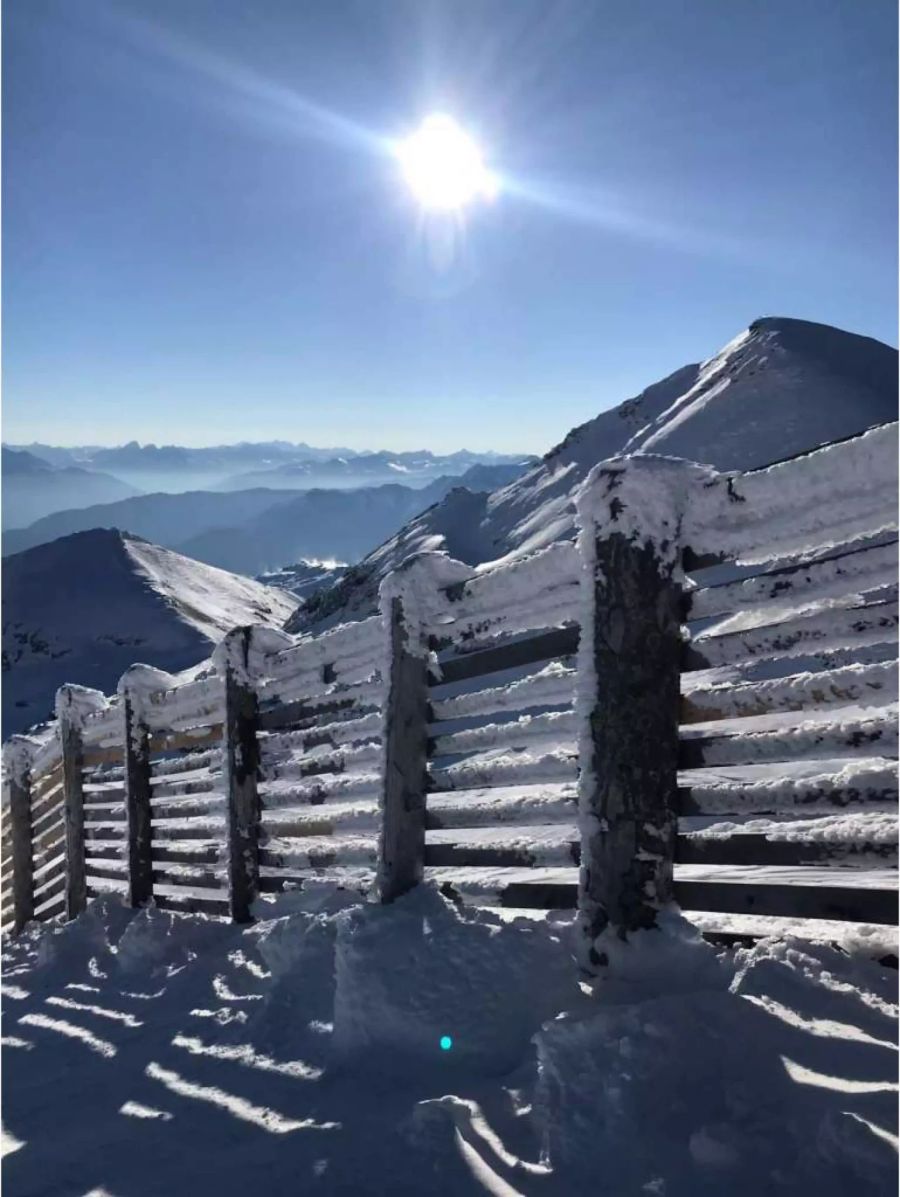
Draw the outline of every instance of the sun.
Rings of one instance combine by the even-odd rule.
[[[433,114],[424,119],[418,130],[398,144],[395,151],[405,180],[421,206],[427,210],[449,212],[458,211],[476,200],[490,200],[496,196],[498,189],[497,179],[485,166],[480,148],[474,140],[452,117],[442,114]]]

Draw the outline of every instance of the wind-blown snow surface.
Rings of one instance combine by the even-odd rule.
[[[492,494],[463,502],[453,493],[366,557],[336,589],[322,609],[332,621],[371,613],[379,579],[412,552],[442,549],[472,565],[533,551],[575,535],[574,494],[594,464],[622,454],[647,453],[688,458],[723,470],[756,468],[897,418],[897,352],[884,344],[824,325],[783,318],[766,318],[758,320],[704,364],[686,366],[629,400],[577,428],[522,477]]]
[[[111,693],[125,670],[137,660],[173,672],[198,663],[233,626],[252,623],[282,625],[296,605],[296,600],[284,591],[211,567],[116,530],[95,530],[70,536],[7,558],[3,565],[3,736],[48,717],[58,685],[72,681]]]
[[[571,922],[500,918],[485,911],[462,912],[424,885],[389,907],[360,904],[348,894],[326,887],[257,904],[258,923],[245,931],[196,916],[127,911],[111,899],[97,902],[76,922],[56,929],[35,929],[4,947],[4,1185],[8,1197],[135,1197],[312,1193],[526,1197],[739,1194],[888,1195],[896,1191],[896,973],[824,945],[768,941],[729,958],[706,945],[675,915],[612,957],[613,979],[580,987],[571,957]]]

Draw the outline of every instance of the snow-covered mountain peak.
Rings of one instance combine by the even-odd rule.
[[[74,682],[112,693],[122,672],[137,660],[175,673],[203,659],[231,627],[252,622],[281,626],[297,604],[285,591],[203,564],[116,529],[91,529],[13,555],[4,560],[4,611],[12,614],[3,623],[4,736],[48,716],[57,687],[64,682]]]
[[[460,507],[452,495],[414,520],[360,563],[331,595],[322,595],[319,609],[332,621],[370,613],[379,579],[414,550],[443,549],[473,565],[533,551],[575,534],[574,492],[596,462],[622,454],[648,452],[691,459],[723,469],[746,469],[764,465],[897,418],[897,352],[882,343],[825,325],[783,317],[764,317],[755,321],[706,361],[680,368],[640,393],[574,429],[534,467],[506,486],[483,498],[479,509]],[[315,613],[298,611],[293,625],[313,624]]]

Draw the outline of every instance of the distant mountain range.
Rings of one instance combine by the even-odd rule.
[[[230,627],[245,623],[282,625],[298,602],[284,591],[198,563],[136,537],[116,531],[97,529],[65,537],[6,559],[3,572],[3,737],[50,716],[57,687],[71,681],[113,693],[120,676],[132,663],[141,662],[174,672],[201,662]]]
[[[438,455],[427,450],[411,452],[371,451],[362,452],[341,448],[317,448],[304,443],[276,441],[194,448],[184,446],[131,443],[116,447],[82,446],[67,448],[39,443],[8,447],[25,451],[59,469],[73,469],[109,473],[142,491],[182,492],[189,490],[269,488],[294,490],[318,487],[354,487],[397,481],[410,486],[421,486],[442,475],[458,475],[475,465],[511,464],[534,460],[523,454],[476,453],[466,450]],[[17,519],[15,526],[28,522]],[[86,503],[70,503],[72,508]]]
[[[68,508],[115,501],[140,493],[135,487],[111,475],[71,465],[55,465],[23,449],[18,451],[2,446],[2,512],[3,528],[23,527],[51,513]]]
[[[382,452],[362,454],[351,457],[334,457],[326,460],[285,462],[275,467],[235,475],[225,479],[217,489],[231,490],[262,486],[280,489],[347,488],[380,483],[400,483],[406,486],[421,487],[446,475],[459,476],[480,468],[495,469],[499,464],[521,468],[537,459],[521,455],[489,455],[489,462],[483,456],[464,451],[446,456],[423,452],[398,454]]]
[[[449,494],[443,501],[415,518],[351,569],[331,589],[321,591],[292,617],[292,631],[305,630],[364,616],[374,610],[379,580],[408,556],[423,549],[440,549],[472,565],[526,552],[575,536],[574,493],[595,463],[619,454],[650,453],[684,457],[726,469],[745,469],[764,465],[897,418],[897,351],[877,341],[820,324],[785,318],[765,318],[758,320],[705,363],[685,366],[641,393],[574,430],[538,463],[514,481],[489,495]]]
[[[520,475],[523,467],[518,464],[477,465],[471,467],[460,476],[441,476],[419,489],[394,483],[351,490],[272,490],[260,488],[236,491],[141,495],[121,501],[55,513],[26,528],[7,531],[2,539],[5,556],[90,528],[119,528],[203,561],[238,573],[256,575],[305,558],[357,560],[419,512],[443,498],[454,486],[490,491]]]

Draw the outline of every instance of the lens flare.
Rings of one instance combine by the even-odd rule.
[[[453,1043],[452,1037],[445,1035],[440,1038],[439,1044],[442,1051],[447,1051],[451,1050]]]
[[[472,138],[453,118],[443,114],[433,114],[425,119],[419,129],[396,147],[396,155],[406,182],[422,207],[434,211],[455,212],[476,200],[492,200],[498,192],[497,180],[485,166],[480,148]]]

